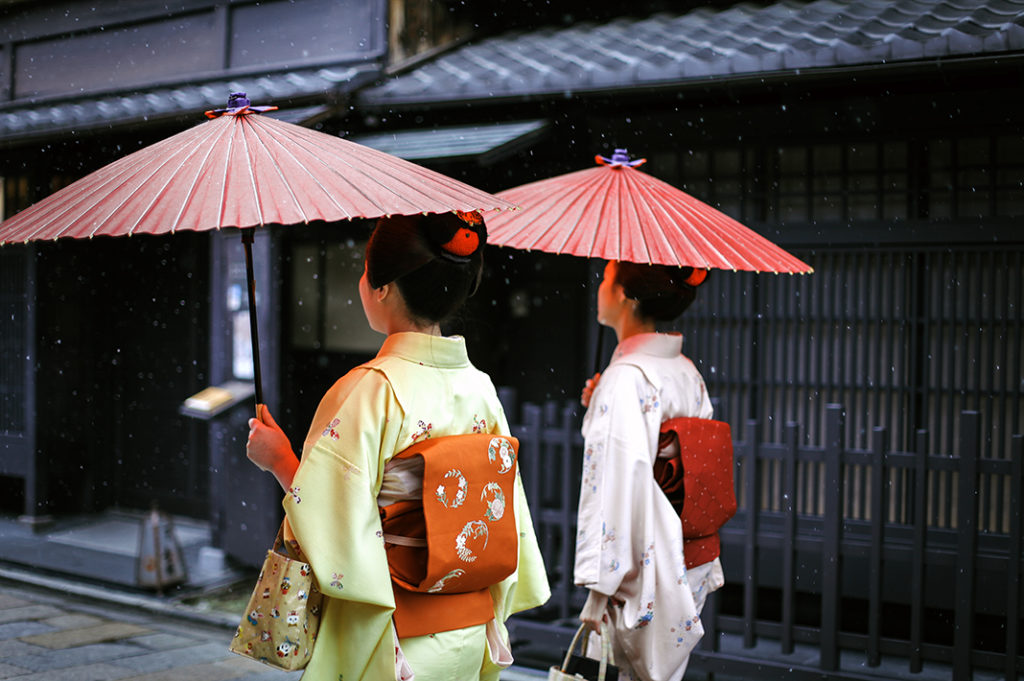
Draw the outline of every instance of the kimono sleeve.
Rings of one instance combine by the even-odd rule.
[[[624,364],[607,368],[593,396],[584,428],[584,463],[580,493],[574,577],[575,583],[609,596],[617,593],[625,578],[635,570],[635,562],[643,551],[643,518],[635,517],[636,511],[647,507],[642,501],[651,491],[652,469],[650,433],[643,400],[649,389],[643,373],[636,367]]]
[[[325,395],[307,438],[300,464],[284,502],[288,525],[311,566],[323,593],[331,598],[354,601],[393,610],[394,602],[376,497],[379,490],[385,453],[392,453],[402,419],[402,410],[385,376],[374,369],[359,368],[347,375]]]

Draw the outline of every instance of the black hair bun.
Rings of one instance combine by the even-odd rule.
[[[707,270],[663,265],[652,265],[624,262],[620,262],[616,270],[616,282],[622,286],[627,297],[638,301],[637,312],[640,317],[660,322],[671,321],[684,312],[695,300],[697,287],[707,275]]]

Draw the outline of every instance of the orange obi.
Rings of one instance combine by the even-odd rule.
[[[489,587],[502,581],[516,569],[518,561],[518,535],[514,510],[518,441],[513,437],[489,434],[471,434],[425,439],[396,454],[395,458],[423,457],[423,490],[421,499],[397,502],[380,509],[385,544],[396,604],[394,621],[399,638],[418,636],[487,623],[495,614]]]
[[[720,421],[691,417],[682,417],[665,421],[661,426],[659,448],[663,448],[675,439],[679,448],[679,455],[671,458],[658,458],[654,465],[655,478],[681,519],[684,542],[684,555],[686,567],[691,568],[715,559],[720,555],[720,541],[718,531],[735,513],[737,508],[733,478],[733,452],[730,426]]]

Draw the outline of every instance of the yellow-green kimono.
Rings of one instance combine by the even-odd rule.
[[[439,337],[416,333],[399,333],[388,336],[375,359],[350,371],[329,390],[320,403],[303,447],[301,462],[285,500],[286,537],[294,536],[311,564],[323,594],[327,597],[318,638],[302,681],[383,681],[396,679],[396,644],[392,623],[394,600],[384,545],[378,505],[385,465],[393,455],[424,438],[482,432],[509,435],[507,423],[491,379],[470,364],[462,337]],[[481,626],[400,640],[401,649],[420,681],[438,678],[471,679],[497,679],[500,669],[491,659]],[[516,519],[520,530],[518,570],[492,588],[497,630],[507,643],[504,620],[512,613],[538,606],[549,598],[549,589],[521,482],[516,480]]]

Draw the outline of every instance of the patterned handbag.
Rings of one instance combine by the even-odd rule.
[[[319,628],[323,597],[319,590],[310,566],[296,545],[293,552],[299,559],[293,559],[285,553],[281,526],[272,549],[268,551],[266,559],[242,620],[229,647],[230,651],[256,660],[274,667],[291,671],[304,668],[309,661]]]

